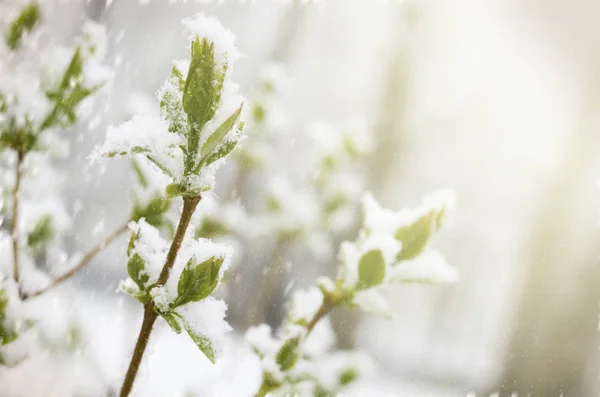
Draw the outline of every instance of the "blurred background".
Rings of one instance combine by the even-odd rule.
[[[85,14],[106,25],[109,36],[109,61],[117,70],[101,119],[92,126],[92,132],[74,141],[67,169],[74,170],[66,187],[69,202],[85,204],[74,220],[77,231],[71,246],[89,246],[89,237],[121,223],[130,207],[128,192],[132,179],[126,161],[89,165],[87,157],[94,145],[102,142],[107,125],[121,123],[146,104],[168,75],[172,60],[188,56],[182,18],[199,12],[214,15],[234,33],[243,58],[235,65],[234,78],[250,101],[257,92],[257,83],[266,66],[276,61],[287,73],[287,84],[278,95],[279,106],[285,110],[286,127],[267,142],[277,148],[276,171],[302,179],[310,149],[304,143],[307,129],[315,120],[343,126],[360,116],[368,127],[374,143],[372,153],[361,159],[356,178],[386,206],[395,209],[417,205],[422,196],[441,187],[455,191],[458,206],[450,225],[434,243],[461,275],[460,283],[446,286],[406,285],[388,292],[396,317],[391,320],[370,316],[338,315],[335,319],[340,347],[357,347],[371,354],[380,370],[375,381],[382,391],[365,395],[420,396],[510,395],[529,396],[600,396],[600,355],[598,351],[600,290],[599,241],[600,197],[600,73],[600,3],[590,0],[548,0],[362,1],[358,0],[177,2],[157,0],[90,0],[78,2],[58,2],[49,17],[64,37],[72,35]],[[240,243],[239,273],[226,291],[230,322],[239,332],[262,319],[277,326],[289,288],[310,285],[319,274],[332,274],[334,260],[314,259],[308,239],[285,244],[262,238],[259,244]],[[75,281],[73,288],[94,293],[112,302],[118,280],[125,277],[123,241],[111,247]],[[240,170],[227,166],[219,172],[216,201],[238,195],[241,206],[253,209],[255,193],[264,188],[261,173],[235,182]],[[267,259],[286,264],[277,273],[270,301],[256,295]],[[355,210],[350,223],[332,240],[353,239],[360,214]],[[127,347],[138,328],[137,321],[119,339]],[[259,303],[253,318],[245,315],[249,302]],[[118,304],[140,309],[122,296]],[[165,351],[176,352],[178,348],[166,344]]]

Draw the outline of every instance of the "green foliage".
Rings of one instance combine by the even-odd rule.
[[[14,118],[10,117],[7,128],[0,133],[0,150],[7,149],[11,149],[19,153],[26,153],[34,149],[38,141],[38,137],[34,130],[32,122],[27,118],[24,126],[18,127]]]
[[[219,281],[219,274],[224,258],[213,256],[197,265],[193,257],[188,261],[180,277],[177,290],[178,294],[175,300],[172,304],[172,307],[177,307],[192,302],[196,302],[206,298],[214,291]]]
[[[395,234],[395,238],[402,243],[402,248],[397,257],[398,261],[408,260],[413,259],[423,251],[431,237],[433,231],[441,226],[441,221],[444,213],[443,209],[439,211],[431,211],[421,217],[410,225],[398,229]]]
[[[182,330],[178,320],[177,318],[177,314],[174,312],[164,312],[158,311],[158,315],[159,313],[165,320],[170,327],[178,334],[180,334]]]
[[[283,345],[278,352],[276,356],[276,362],[279,366],[282,371],[286,371],[292,368],[295,364],[299,358],[298,349],[301,339],[299,336],[286,340]]]
[[[168,122],[169,124],[169,132],[175,133],[181,136],[185,136],[187,129],[187,123],[183,113],[182,103],[179,97],[171,90],[165,90],[160,102],[161,113]],[[179,89],[179,91],[183,91],[185,83],[182,73],[178,70],[176,66],[174,65],[169,79],[173,85]]]
[[[69,64],[66,69],[58,86],[55,90],[49,91],[46,94],[47,98],[55,104],[53,108],[48,114],[39,127],[40,131],[59,125],[64,126],[69,126],[75,123],[77,120],[75,109],[82,101],[97,90],[100,86],[90,87],[84,87],[82,84],[83,60],[80,48],[77,48],[74,53]]]
[[[357,379],[358,376],[358,372],[353,368],[346,368],[339,376],[339,384],[343,386],[345,386],[353,382]]]
[[[199,133],[205,124],[214,117],[217,108],[220,102],[223,83],[225,75],[225,68],[219,70],[215,59],[214,48],[214,44],[209,42],[205,39],[200,40],[197,36],[192,43],[191,52],[192,57],[183,90],[183,98],[182,102],[184,110],[188,115],[194,131]],[[189,152],[196,152],[198,141],[195,141],[195,149],[188,144]]]
[[[323,387],[321,385],[317,385],[314,391],[314,397],[335,397],[335,395],[327,390]]]
[[[197,169],[203,166],[206,166],[230,153],[235,147],[239,138],[239,133],[236,139],[227,142],[223,142],[224,137],[230,132],[239,118],[243,107],[243,102],[238,109],[229,117],[207,138],[200,151],[201,159]]]
[[[257,394],[257,397],[263,397],[267,396],[271,392],[277,390],[282,384],[272,374],[268,372],[263,372],[263,378],[261,386]]]
[[[184,195],[187,191],[186,187],[180,184],[176,183],[170,183],[166,188],[165,192],[167,196],[171,198]]]
[[[129,275],[133,281],[137,284],[141,291],[143,291],[146,289],[146,285],[149,280],[149,276],[146,271],[143,259],[136,253],[130,257],[127,264],[127,270]]]
[[[195,238],[213,238],[219,236],[230,234],[230,230],[222,223],[210,218],[206,217],[202,221],[199,227],[195,231]]]
[[[183,90],[182,104],[184,110],[188,117],[187,154],[185,165],[186,174],[191,173],[194,167],[200,141],[200,134],[205,124],[214,117],[221,98],[222,87],[225,75],[225,70],[217,70],[213,43],[209,43],[206,39],[201,40],[197,36],[191,46],[192,57]]]
[[[211,341],[207,338],[197,333],[190,327],[186,323],[185,329],[188,334],[192,340],[205,355],[214,365],[215,362],[215,353]]]
[[[253,116],[255,122],[260,123],[261,123],[265,120],[266,116],[266,112],[265,107],[258,103],[253,106],[252,112]]]
[[[8,299],[6,293],[4,289],[0,289],[0,345],[5,345],[15,340],[18,334],[6,324],[6,310],[8,303]]]
[[[151,225],[157,227],[164,226],[166,221],[164,216],[171,206],[171,200],[167,198],[158,196],[150,200],[146,205],[142,205],[139,203],[134,203],[132,218],[135,222],[142,218],[145,218],[146,222]]]
[[[27,244],[33,251],[38,251],[44,247],[55,235],[55,233],[52,222],[52,218],[49,214],[39,219],[36,224],[33,230],[28,234],[27,239]]]
[[[41,18],[41,11],[39,5],[33,1],[23,9],[15,21],[11,24],[6,36],[6,40],[8,47],[12,50],[16,50],[20,45],[23,37],[25,33],[32,31],[39,22]]]
[[[358,290],[366,289],[381,284],[385,276],[385,261],[380,250],[371,250],[364,254],[361,258],[358,265],[359,280],[357,286]]]

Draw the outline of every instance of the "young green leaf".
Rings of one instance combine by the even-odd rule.
[[[167,185],[165,193],[166,193],[167,197],[171,198],[179,196],[185,194],[187,190],[186,190],[185,186],[182,185],[177,183],[172,183],[168,185]]]
[[[370,288],[380,284],[383,280],[385,275],[385,261],[380,250],[371,250],[364,254],[361,258],[358,265],[359,280],[357,284],[357,289],[360,290]]]
[[[201,159],[200,163],[202,164],[206,163],[206,159],[212,154],[219,145],[230,130],[232,129],[239,118],[243,107],[243,102],[239,108],[216,129],[207,139],[203,145],[201,149]],[[232,147],[227,153],[234,149]]]
[[[263,372],[263,378],[261,386],[257,394],[257,397],[266,397],[270,393],[276,390],[282,386],[282,383],[276,379],[276,378],[272,373],[268,372]]]
[[[41,18],[41,11],[39,5],[33,1],[23,9],[15,21],[11,25],[6,35],[6,41],[8,46],[11,50],[15,50],[20,46],[23,35],[28,32],[32,31],[35,26],[37,25]]]
[[[172,308],[192,302],[197,302],[209,296],[216,287],[219,281],[219,274],[224,258],[214,256],[197,265],[193,257],[188,261],[180,277],[177,290],[178,296],[172,304]]]
[[[358,377],[358,373],[356,369],[354,368],[347,368],[340,373],[339,378],[339,384],[345,386],[355,381]]]
[[[8,299],[4,289],[0,289],[0,345],[5,345],[11,342],[17,338],[17,334],[5,324],[6,320],[6,308],[8,304]]]
[[[135,222],[142,218],[145,218],[146,222],[151,225],[157,227],[161,226],[164,222],[164,215],[169,209],[171,205],[171,200],[163,197],[157,196],[144,206],[137,203],[134,206],[132,217]]]
[[[298,348],[301,339],[299,336],[286,340],[283,345],[278,352],[276,356],[276,362],[279,366],[282,371],[286,371],[292,368],[295,364],[299,357]]]
[[[144,173],[139,163],[136,159],[132,159],[131,162],[132,166],[140,184],[142,188],[147,188],[149,184],[148,178],[147,177]]]
[[[200,131],[207,121],[213,118],[220,100],[222,84],[224,77],[223,72],[217,70],[214,52],[214,44],[210,43],[204,38],[201,42],[198,36],[192,43],[191,51],[192,55],[187,76],[183,89],[183,95],[182,102],[184,110],[191,120],[194,125],[194,130]]]
[[[165,320],[170,327],[178,334],[180,334],[182,330],[177,317],[173,312],[158,312]]]
[[[168,131],[184,137],[187,132],[187,123],[180,95],[183,91],[185,83],[182,73],[177,68],[174,64],[169,81],[175,87],[175,91],[172,89],[168,89],[164,90],[160,102],[161,114],[168,122],[169,126]]]
[[[128,273],[131,278],[138,286],[144,292],[146,284],[149,280],[149,276],[145,269],[145,265],[143,259],[136,253],[128,259],[127,269]]]
[[[413,259],[423,251],[431,236],[434,224],[435,221],[437,225],[440,221],[437,213],[433,211],[426,214],[410,225],[401,228],[396,231],[395,238],[402,243],[402,248],[397,257],[398,261],[408,260]]]
[[[207,338],[197,333],[189,326],[185,325],[185,329],[188,334],[193,341],[198,347],[213,364],[215,363],[215,353],[211,341]]]
[[[36,251],[40,249],[49,241],[55,236],[54,229],[52,223],[52,216],[46,215],[38,220],[33,230],[28,234],[27,239],[27,244],[32,250]]]

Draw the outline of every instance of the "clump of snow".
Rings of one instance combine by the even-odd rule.
[[[438,251],[427,251],[413,259],[408,261],[403,261],[394,267],[391,271],[390,278],[392,282],[413,282],[436,283],[449,283],[458,281],[459,275],[456,269],[447,263],[445,259]]]
[[[313,287],[306,290],[298,290],[293,293],[290,302],[289,318],[294,322],[307,322],[311,320],[323,302],[323,294],[318,287]]]
[[[370,193],[365,193],[362,198],[364,218],[363,223],[364,227],[364,231],[363,235],[375,236],[377,237],[394,235],[398,229],[411,225],[419,219],[430,213],[438,214],[443,212],[444,216],[449,212],[454,209],[454,197],[452,192],[448,191],[438,191],[426,197],[418,207],[414,209],[403,209],[399,211],[395,211],[384,208],[380,205]]]
[[[360,291],[355,294],[353,301],[356,304],[364,311],[385,317],[392,317],[393,313],[390,305],[387,299],[376,289],[371,288],[366,290]]]
[[[101,147],[97,149],[97,153],[103,155],[120,155],[147,152],[149,153],[164,152],[181,144],[181,138],[177,135],[168,132],[167,127],[163,119],[150,115],[135,115],[133,119],[124,123],[117,127],[111,126],[108,128],[105,141]]]
[[[223,27],[216,18],[199,13],[197,15],[183,19],[182,23],[191,31],[192,39],[198,36],[205,39],[209,42],[214,44],[215,50],[215,55],[221,64],[234,62],[239,59],[240,55],[235,45],[235,36],[231,31]]]
[[[130,222],[129,228],[136,237],[130,257],[137,253],[141,257],[144,262],[146,271],[150,278],[148,284],[155,282],[158,278],[165,262],[167,252],[169,247],[167,242],[161,237],[158,229],[147,223],[143,218],[136,222]]]
[[[198,302],[189,303],[178,308],[177,311],[183,318],[186,329],[192,330],[194,334],[199,335],[209,340],[216,359],[223,355],[225,347],[225,334],[232,329],[225,320],[225,315],[227,307],[226,303],[222,300],[218,300],[212,297],[209,297]]]

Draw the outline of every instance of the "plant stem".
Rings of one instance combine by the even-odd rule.
[[[132,388],[145,350],[154,324],[157,318],[157,314],[152,300],[144,305],[144,315],[142,324],[132,356],[119,396],[124,397],[128,396]],[[199,195],[192,197],[183,197],[184,205],[177,229],[169,250],[167,257],[156,284],[157,287],[162,286],[167,282],[170,271],[174,264],[188,227],[193,214],[201,198]]]
[[[19,220],[19,195],[22,177],[22,165],[25,157],[25,153],[21,151],[17,151],[17,161],[15,173],[15,184],[13,192],[13,205],[12,210],[11,235],[13,251],[13,278],[20,291],[20,275],[19,252],[20,247],[18,226]]]
[[[92,249],[72,268],[52,281],[49,285],[41,289],[30,294],[26,294],[23,296],[23,300],[29,299],[38,296],[59,285],[70,278],[85,266],[108,245],[119,237],[128,230],[128,224],[130,220],[127,221]]]
[[[323,301],[320,307],[306,326],[307,331],[306,335],[310,334],[310,333],[319,321],[324,317],[336,306],[337,302],[335,302],[327,295],[323,296]]]
[[[305,338],[309,335],[319,321],[324,317],[329,314],[332,309],[340,303],[340,299],[338,297],[327,295],[323,296],[323,302],[317,311],[310,320],[305,327],[306,331]],[[274,390],[280,387],[281,385],[275,386],[266,379],[264,377],[262,383],[255,397],[265,397],[269,392]]]

